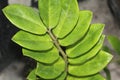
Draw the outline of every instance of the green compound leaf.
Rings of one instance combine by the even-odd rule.
[[[117,53],[120,54],[120,39],[118,37],[114,36],[110,35],[112,36],[108,36],[108,40],[109,42]]]
[[[29,74],[27,78],[27,80],[37,80],[36,73],[35,75],[35,70],[32,70]]]
[[[39,51],[43,50],[41,51],[51,49],[53,46],[52,42],[50,38],[47,34],[45,35],[41,35],[43,36],[36,35],[23,31],[19,31],[12,39],[12,40],[21,46],[28,49],[33,50]]]
[[[55,35],[59,38],[63,38],[64,37],[69,33],[70,33],[75,26],[77,22],[79,15],[79,10],[77,2],[77,0],[61,0],[62,2],[62,9],[59,23],[55,29],[53,31]]]
[[[82,65],[69,65],[68,67],[68,71],[71,75],[78,76],[86,76],[98,73],[100,71],[104,68],[105,68],[106,65],[111,61],[112,57],[111,55],[106,52],[102,51],[101,50],[98,54],[98,56],[97,54],[94,58]]]
[[[102,33],[104,26],[104,24],[92,24],[87,34],[83,40],[77,44],[67,49],[66,52],[68,56],[68,57],[73,58],[77,57],[81,55],[85,54],[85,52],[89,51],[98,41]]]
[[[6,16],[13,24],[19,28],[24,30],[27,31],[28,31],[35,34],[45,34],[47,30],[46,29],[39,17],[39,12],[38,12],[32,8],[30,7],[26,7],[28,6],[13,4],[15,5],[11,5],[3,9],[3,11]]]
[[[33,59],[37,62],[37,65],[30,73],[27,78],[29,80],[106,80],[99,74],[98,74],[110,61],[112,58],[112,56],[106,52],[101,50],[105,36],[103,35],[102,34],[104,28],[104,24],[91,24],[92,14],[92,12],[87,10],[83,11],[79,11],[77,0],[38,0],[38,2],[39,10],[36,10],[30,7],[29,7],[22,5],[10,5],[3,9],[3,11],[5,15],[13,24],[19,28],[20,28],[20,31],[15,34],[12,39],[15,43],[19,44],[22,48],[23,55],[29,57]],[[118,41],[119,44],[119,40],[112,38],[113,39],[109,41],[117,41],[113,43],[115,47],[116,46]]]
[[[69,35],[62,39],[59,39],[59,41],[62,46],[66,46],[74,44],[76,42],[82,38],[83,38],[83,37],[87,31],[89,27],[92,17],[92,12],[90,11],[85,10],[87,11],[80,11],[79,16],[79,20],[75,28],[74,30],[73,28],[73,30]],[[76,36],[76,34],[77,34],[77,35]]]
[[[58,61],[53,64],[49,65],[47,65],[39,63],[37,64],[36,73],[36,74],[42,78],[47,79],[53,79],[57,77],[62,73],[64,72],[65,68],[65,63],[63,59],[61,57]]]
[[[37,61],[41,62],[42,63],[50,64],[54,62],[59,58],[59,54],[58,50],[54,47],[53,49],[46,51],[40,51],[42,52],[38,51],[32,51],[25,49],[22,50],[24,56],[27,56],[32,58],[36,60]]]
[[[84,77],[79,77],[69,76],[71,75],[67,76],[67,80],[107,80],[99,74],[95,74],[95,75]]]
[[[38,0],[39,4],[39,7],[40,15],[43,21],[46,26],[47,27],[51,28],[55,27],[58,23],[61,12],[61,0]]]
[[[73,58],[68,59],[69,63],[72,64],[82,64],[86,62],[95,56],[101,48],[102,47],[105,36],[103,35],[99,41],[92,49],[93,50],[91,50],[85,54],[76,58],[74,58],[72,59]]]

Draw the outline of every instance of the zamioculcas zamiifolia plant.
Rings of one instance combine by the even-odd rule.
[[[106,36],[102,34],[102,32],[104,28],[104,24],[90,24],[91,22],[92,16],[92,12],[87,10],[79,10],[77,2],[77,0],[38,0],[39,11],[30,7],[25,6],[16,4],[10,5],[4,8],[3,11],[6,17],[17,27],[21,30],[15,34],[15,35],[12,39],[13,41],[23,47],[22,50],[24,56],[28,56],[37,61],[37,65],[35,69],[28,75],[27,79],[30,80],[83,80],[106,80],[101,76],[99,72],[111,61],[112,57],[113,56],[106,52],[101,50],[102,45],[105,37]]]

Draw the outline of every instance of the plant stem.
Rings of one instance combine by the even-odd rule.
[[[52,32],[51,29],[48,29],[48,33],[49,35],[52,39],[54,43],[54,44],[59,51],[63,58],[65,62],[65,70],[67,73],[68,62],[66,53],[65,53],[59,44],[58,40],[57,39]]]

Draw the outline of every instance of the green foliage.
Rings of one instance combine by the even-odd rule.
[[[120,55],[120,39],[119,38],[115,36],[109,35],[108,38],[109,43],[110,43],[116,52]]]
[[[102,75],[96,74],[95,75],[84,77],[74,77],[69,75],[68,77],[67,75],[67,80],[105,80],[104,77],[100,76]]]
[[[35,70],[32,70],[27,78],[29,80],[36,80],[36,78],[37,78],[35,74]]]
[[[50,80],[48,79],[55,80],[106,80],[98,73],[111,61],[112,57],[113,56],[106,52],[101,50],[102,45],[104,40],[105,35],[101,35],[104,28],[104,24],[90,24],[91,22],[92,16],[92,12],[87,10],[79,11],[77,0],[38,0],[39,9],[38,11],[33,9],[33,8],[22,5],[10,5],[3,9],[3,11],[6,16],[16,27],[20,28],[20,31],[16,33],[12,40],[16,43],[23,47],[22,51],[24,55],[32,58],[37,61],[37,65],[35,69],[28,75],[27,79],[30,80]]]
[[[46,29],[41,20],[39,17],[39,13],[35,10],[29,7],[22,5],[18,5],[14,4],[12,7],[12,5],[8,7],[5,8],[4,12],[7,18],[14,24],[19,28],[26,31],[36,34],[45,34],[47,30]]]

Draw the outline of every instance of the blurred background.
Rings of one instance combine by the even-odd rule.
[[[4,16],[2,12],[2,9],[6,6],[10,4],[18,3],[19,4],[24,4],[28,6],[37,7],[37,0],[0,0],[0,80],[25,80],[25,75],[26,77],[27,73],[22,74],[24,71],[25,73],[26,68],[31,67],[33,67],[34,63],[31,59],[27,58],[22,56],[21,49],[22,48],[12,42],[11,39],[11,37],[19,30],[13,26]],[[103,23],[106,25],[105,28],[104,33],[106,36],[109,35],[114,35],[120,38],[120,0],[78,0],[78,2],[80,10],[91,10],[93,13],[93,18],[92,23]],[[111,80],[120,80],[120,53],[116,53],[108,42],[108,41],[106,38],[104,45],[105,46],[110,49],[111,55],[112,53],[114,57],[112,61],[108,66],[108,68],[111,72]]]

